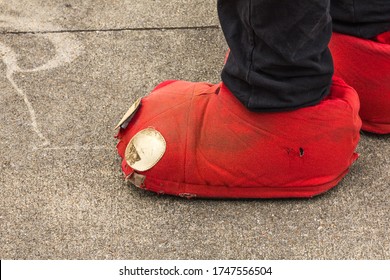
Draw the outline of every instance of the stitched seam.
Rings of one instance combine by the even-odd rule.
[[[231,188],[244,189],[250,189],[248,188],[258,189],[264,187],[270,188],[278,190],[289,188],[317,188],[322,186],[327,185],[344,177],[346,173],[350,168],[351,167],[347,167],[347,169],[343,170],[341,174],[336,176],[337,177],[333,179],[324,183],[314,185],[292,186],[288,185],[284,186],[264,186],[266,185],[258,186],[242,186],[238,187],[236,186]],[[149,179],[156,181],[169,183],[183,185],[200,186],[204,186],[204,184],[194,184],[190,183],[173,181],[169,180],[160,179],[148,175],[148,176],[145,181]],[[218,187],[222,187],[226,188],[228,186],[224,185],[209,185],[207,186]],[[328,176],[321,176],[324,177],[330,177]]]
[[[181,106],[186,103],[192,101],[187,101],[189,100],[185,101],[165,110],[166,111],[161,112],[157,115],[152,118],[147,120],[148,121],[144,121],[141,125],[138,125],[141,127],[157,118],[160,117],[160,116],[170,112],[171,110]],[[132,119],[129,123],[128,128],[132,122]],[[138,112],[139,111],[135,112],[138,113]]]
[[[188,135],[189,125],[190,115],[192,111],[193,107],[193,102],[195,94],[194,95],[196,85],[193,86],[191,101],[190,102],[190,107],[187,114],[186,127],[185,145],[184,150],[184,170],[183,168],[184,176],[183,178],[185,183],[187,180],[186,176],[187,164],[187,159]]]
[[[253,57],[255,46],[255,33],[252,24],[252,1],[249,1],[249,25],[251,28],[252,34],[251,41],[252,45],[252,49],[250,55],[250,62],[248,71],[246,79],[249,83],[250,75],[252,70],[253,62]]]
[[[353,0],[353,21],[354,23],[358,22],[356,20],[356,11],[355,0]],[[359,37],[363,37],[361,35],[361,28],[359,24],[358,27],[357,25]]]

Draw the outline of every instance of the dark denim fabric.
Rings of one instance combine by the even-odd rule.
[[[330,10],[333,21],[333,30],[338,32],[360,37],[365,38],[371,38],[383,32],[390,30],[390,0],[331,0],[331,10]]]
[[[371,37],[389,29],[386,23],[386,17],[374,5],[382,3],[380,10],[386,12],[389,18],[390,0],[296,0],[218,0],[218,10],[221,26],[231,52],[222,73],[222,80],[233,93],[249,110],[267,112],[292,110],[317,104],[329,93],[333,69],[333,64],[328,45],[332,32],[332,19],[330,15],[333,11],[337,22],[334,29],[339,32],[346,32],[350,34],[362,34]]]

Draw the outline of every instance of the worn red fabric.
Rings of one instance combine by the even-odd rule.
[[[372,40],[364,39],[337,33],[334,32],[329,46],[331,50],[334,61],[335,69],[335,74],[345,80],[345,82],[354,88],[357,92],[359,96],[361,104],[361,109],[360,113],[363,123],[362,129],[373,133],[384,134],[390,133],[390,31],[379,35]]]
[[[358,115],[359,101],[356,92],[337,77],[333,82],[331,93],[318,105],[289,112],[269,113],[257,113],[248,111],[222,83],[216,85],[181,81],[169,82],[161,85],[149,95],[142,99],[142,105],[126,129],[121,129],[117,136],[120,140],[117,146],[120,157],[124,157],[126,147],[131,138],[139,131],[148,127],[153,127],[163,135],[167,144],[166,152],[156,166],[146,172],[139,172],[129,167],[123,158],[122,167],[126,176],[131,176],[133,171],[146,177],[141,187],[154,192],[189,197],[228,198],[268,198],[311,197],[324,192],[335,186],[347,173],[351,164],[358,158],[355,149],[359,140],[361,121]]]

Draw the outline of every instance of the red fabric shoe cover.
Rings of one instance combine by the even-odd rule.
[[[343,79],[356,90],[359,96],[361,105],[360,115],[362,119],[363,123],[362,129],[373,133],[384,134],[390,133],[390,31],[377,36],[374,40],[363,39],[334,32],[329,46],[333,56],[335,68],[335,74]]]
[[[231,93],[222,83],[217,85],[179,81],[167,83],[142,99],[142,105],[126,129],[121,128],[117,136],[120,140],[117,146],[119,154],[123,159],[122,168],[127,178],[139,187],[156,192],[187,197],[232,198],[268,198],[311,197],[322,193],[335,186],[347,173],[351,164],[358,158],[354,151],[359,141],[361,121],[358,115],[359,101],[356,92],[337,77],[333,82],[331,94],[318,105],[289,112],[277,113],[256,113],[248,111]],[[132,169],[125,160],[125,150],[131,138],[140,131],[151,126],[162,134],[166,142],[166,152],[158,163],[148,171],[140,172]]]
[[[390,31],[386,31],[388,32],[385,32],[381,34],[380,34],[374,38],[374,41],[385,44],[390,44]]]

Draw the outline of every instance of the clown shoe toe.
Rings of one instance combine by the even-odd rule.
[[[361,105],[360,115],[363,122],[362,129],[366,131],[381,134],[386,134],[390,133],[390,30],[371,40],[350,36],[334,32],[329,46],[334,60],[335,70],[335,74],[343,79],[348,84],[356,90],[359,96]]]
[[[311,197],[324,192],[335,186],[347,173],[351,165],[357,158],[355,151],[359,138],[361,121],[358,115],[359,101],[356,92],[339,79],[335,78],[329,95],[318,105],[289,112],[267,113],[250,112],[236,99],[223,83],[215,85],[204,83],[194,83],[182,81],[168,81],[158,86],[154,91],[132,106],[119,125],[117,150],[122,158],[122,169],[127,179],[135,186],[158,193],[185,197],[234,198],[266,198]]]

